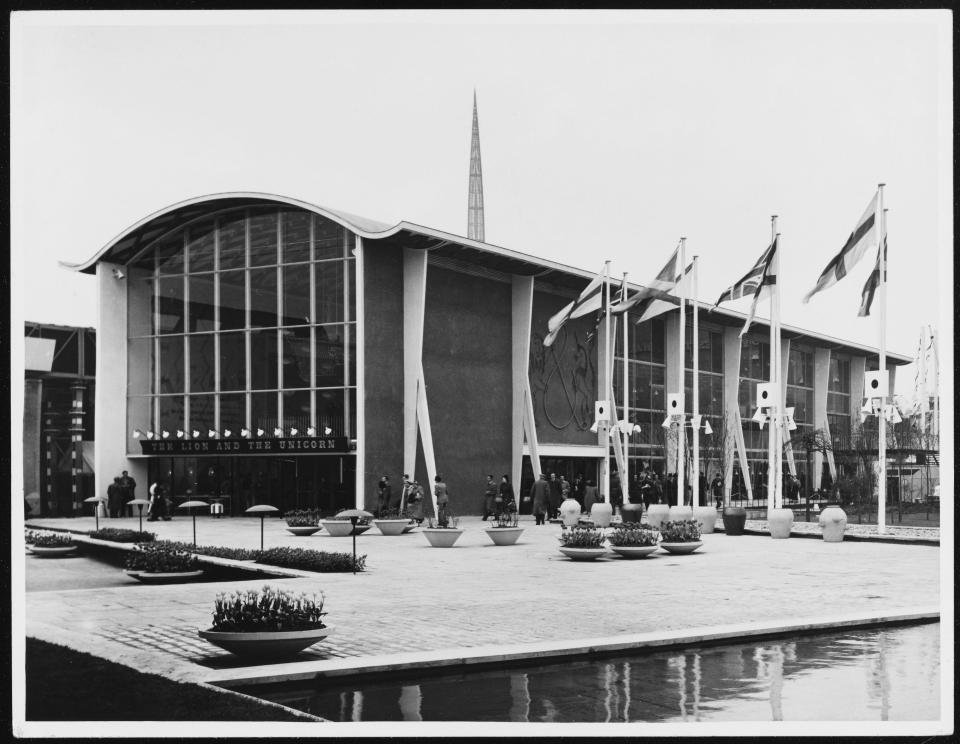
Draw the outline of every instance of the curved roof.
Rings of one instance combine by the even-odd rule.
[[[579,294],[585,283],[596,277],[594,273],[509,249],[405,221],[392,225],[290,197],[262,192],[226,192],[192,198],[172,205],[147,216],[122,232],[88,260],[77,264],[61,262],[62,266],[79,272],[95,273],[98,261],[127,264],[162,237],[187,222],[218,212],[268,203],[285,204],[312,212],[331,220],[363,238],[403,247],[424,249],[455,264],[479,267],[501,275],[533,276],[555,287]],[[876,354],[875,348],[784,325],[787,336],[797,338],[807,337],[822,345]],[[712,320],[725,324],[742,324],[745,314],[717,307],[710,314]],[[896,364],[906,364],[912,359],[888,351],[889,362]],[[758,327],[766,325],[762,318],[755,318]],[[642,286],[629,282],[631,290]],[[699,303],[704,310],[711,306]]]

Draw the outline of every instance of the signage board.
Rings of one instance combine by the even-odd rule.
[[[208,455],[279,454],[348,454],[352,451],[347,437],[298,437],[297,438],[229,439],[140,439],[142,453],[146,455]]]

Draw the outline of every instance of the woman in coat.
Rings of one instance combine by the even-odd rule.
[[[446,526],[447,516],[447,509],[449,500],[449,496],[447,491],[447,487],[440,474],[435,477],[434,494],[437,507],[437,518],[439,526]]]
[[[498,493],[495,501],[496,513],[500,514],[505,512],[509,513],[516,510],[514,491],[507,474],[501,476],[501,483],[499,484]]]

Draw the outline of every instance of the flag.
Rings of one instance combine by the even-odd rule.
[[[692,269],[692,263],[687,266],[682,275],[678,274],[677,267],[680,249],[679,244],[668,261],[654,279],[646,286],[641,288],[627,299],[623,299],[624,289],[621,294],[621,301],[611,307],[611,314],[620,314],[630,311],[634,313],[639,323],[663,313],[680,304],[680,298],[670,293],[686,287],[681,285]]]
[[[636,307],[634,311],[637,324],[647,321],[680,305],[681,299],[673,294],[653,289],[648,288],[648,295]],[[683,275],[675,285],[675,291],[678,289],[686,293],[688,284],[692,275],[693,263],[691,262],[684,271]]]
[[[603,288],[604,278],[603,274],[598,274],[581,293],[577,299],[570,303],[549,319],[548,324],[548,333],[543,342],[544,347],[551,346],[563,326],[568,320],[586,315],[603,307]]]
[[[737,282],[720,295],[713,308],[724,302],[741,298],[752,293],[753,299],[747,320],[740,334],[741,337],[746,334],[753,320],[758,301],[767,293],[766,288],[776,283],[776,276],[772,274],[771,267],[777,250],[778,236],[776,236],[751,269]]]
[[[878,249],[875,265],[862,290],[861,302],[857,317],[864,317],[869,316],[873,299],[880,282],[881,249]],[[887,240],[886,235],[884,235],[882,249],[882,253],[884,265],[884,280],[886,280],[886,262]]]
[[[878,190],[843,247],[837,255],[833,257],[821,274],[815,287],[803,298],[802,302],[807,304],[814,294],[833,285],[846,276],[867,251],[871,247],[877,244],[877,207],[879,194]]]

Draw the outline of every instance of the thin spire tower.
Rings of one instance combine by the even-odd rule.
[[[468,214],[468,227],[467,238],[484,242],[484,212],[481,159],[476,93],[474,89],[473,114],[469,177]]]

